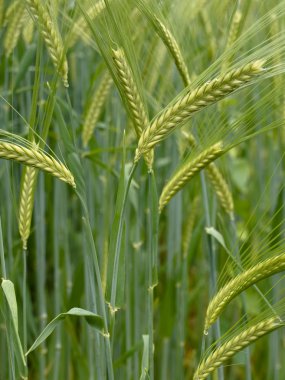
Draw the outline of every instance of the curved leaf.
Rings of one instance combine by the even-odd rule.
[[[28,355],[34,350],[44,341],[48,338],[60,322],[69,316],[84,317],[87,323],[94,327],[94,328],[100,332],[102,332],[104,326],[102,317],[87,310],[80,308],[73,308],[65,313],[60,314],[51,321],[39,335],[25,355]]]

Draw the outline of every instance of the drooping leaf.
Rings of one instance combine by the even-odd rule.
[[[79,317],[83,317],[86,321],[90,325],[100,332],[104,331],[103,330],[103,319],[102,317],[87,310],[80,308],[73,308],[65,313],[61,313],[50,322],[36,339],[35,341],[28,351],[27,350],[26,356],[28,355],[50,336],[59,323],[67,317],[72,316]]]

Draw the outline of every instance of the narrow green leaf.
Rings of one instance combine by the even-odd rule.
[[[89,311],[79,308],[71,308],[68,312],[60,314],[51,321],[45,328],[41,333],[27,352],[26,356],[30,354],[34,350],[44,341],[48,338],[60,322],[69,316],[84,317],[88,324],[89,324],[93,327],[100,332],[102,332],[104,325],[102,317]]]
[[[15,330],[18,334],[18,317],[17,302],[15,292],[14,284],[9,280],[7,280],[3,279],[2,282],[1,286],[6,298],[10,311],[15,329]]]
[[[213,227],[206,227],[205,230],[208,235],[210,235],[219,242],[226,251],[228,251],[223,237],[222,234]]]
[[[12,337],[12,342],[14,347],[14,351],[18,366],[19,371],[22,378],[27,378],[27,369],[26,362],[20,338],[18,332],[18,316],[17,303],[14,285],[10,280],[3,279],[1,285],[4,294],[7,301],[8,307],[12,321],[12,331],[10,332]],[[8,334],[9,332],[9,316],[4,312],[4,316],[7,323]]]
[[[122,230],[124,209],[125,193],[126,188],[125,181],[125,143],[123,140],[123,151],[121,167],[117,197],[116,202],[114,220],[113,222],[110,240],[110,246],[108,260],[107,287],[107,299],[110,301],[112,306],[116,306],[117,301],[116,298],[118,278],[122,279],[121,273],[119,273],[119,269],[122,268],[119,263],[122,263],[122,258],[120,260],[121,249]]]

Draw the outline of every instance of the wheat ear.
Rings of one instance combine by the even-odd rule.
[[[217,167],[214,163],[210,163],[205,169],[208,177],[223,208],[226,212],[230,215],[231,219],[234,219],[234,204],[232,194],[230,190],[228,185]],[[192,148],[196,147],[197,145],[196,141],[193,135],[183,131],[183,134],[189,143]]]
[[[138,139],[142,135],[143,131],[147,128],[149,124],[149,120],[144,106],[138,91],[131,69],[128,64],[123,50],[120,47],[116,50],[112,50],[114,63],[116,68],[122,90],[123,90],[126,97],[126,101],[130,114],[132,120],[134,124],[135,129]],[[147,155],[145,155],[145,160],[148,167],[151,171],[153,160],[153,152],[147,152]]]
[[[21,189],[19,209],[19,231],[22,241],[24,251],[27,249],[27,242],[30,235],[30,229],[33,209],[34,201],[34,192],[37,175],[38,170],[36,168],[27,166],[23,172],[23,180]]]
[[[245,290],[251,286],[259,281],[268,277],[274,274],[285,270],[285,254],[281,254],[274,257],[265,260],[255,265],[241,273],[228,282],[224,287],[222,287],[210,302],[206,312],[205,325],[205,332],[207,332],[209,328],[217,319],[222,312],[232,299]]]
[[[0,141],[0,157],[6,159],[10,160],[14,160],[22,163],[28,166],[31,166],[48,172],[54,176],[69,184],[74,188],[76,187],[73,175],[71,173],[63,164],[52,157],[46,154],[42,151],[32,148],[28,148],[12,143],[4,141]]]
[[[34,30],[34,24],[33,19],[29,16],[31,15],[27,14],[26,24],[24,27],[22,32],[23,38],[26,43],[26,44],[30,44],[33,38]]]
[[[105,102],[110,90],[113,81],[109,73],[105,73],[99,85],[92,96],[92,99],[88,107],[84,121],[83,126],[82,134],[82,138],[84,146],[87,146],[92,136],[100,115]]]
[[[23,26],[24,26],[25,17],[26,13],[25,4],[22,0],[15,2],[18,4],[17,5],[9,15],[7,22],[8,23],[7,28],[5,35],[4,42],[4,47],[7,58],[10,55],[16,46]]]
[[[206,379],[208,375],[226,361],[244,348],[268,333],[284,325],[280,320],[275,317],[271,317],[248,328],[243,331],[227,341],[219,347],[213,352],[205,359],[201,361],[194,375],[193,380],[201,380]]]
[[[175,62],[176,66],[178,70],[179,71],[184,83],[186,86],[190,84],[190,78],[188,70],[186,64],[179,46],[176,40],[168,28],[156,17],[156,25],[160,32],[161,37],[173,58]]]
[[[214,163],[211,163],[206,169],[207,174],[213,186],[219,200],[221,204],[224,209],[231,217],[233,220],[233,210],[234,208],[232,195],[227,184],[222,175]],[[162,22],[156,17],[156,22],[159,28],[161,36],[164,42],[171,54],[175,62],[177,68],[181,76],[183,81],[186,86],[190,85],[190,77],[187,66],[184,59],[178,44],[175,38]],[[190,141],[191,138],[191,144],[193,147],[196,146],[196,140],[192,134],[188,134],[187,136]],[[236,13],[234,19],[235,21],[237,18]],[[234,32],[231,27],[232,35]],[[234,36],[231,37],[234,39]]]
[[[140,138],[135,158],[135,162],[139,160],[142,154],[146,153],[158,143],[164,139],[176,128],[184,123],[197,112],[215,103],[224,98],[238,89],[243,87],[250,82],[264,71],[263,66],[264,60],[258,60],[242,66],[216,78],[208,82],[192,91],[188,91],[185,95],[181,96],[175,103],[165,108],[152,122],[143,132]]]
[[[75,44],[79,36],[85,36],[89,28],[89,26],[86,20],[85,16],[81,15],[76,21],[73,25],[69,35],[68,42],[68,46],[71,47]],[[105,7],[105,3],[104,0],[102,0],[91,6],[87,9],[86,13],[89,19],[92,21],[103,11]]]
[[[15,13],[21,2],[21,0],[16,0],[13,2],[11,2],[9,6],[4,11],[4,26],[8,25],[7,24],[7,23],[12,16],[13,13]]]
[[[215,163],[212,163],[206,167],[206,171],[207,177],[208,177],[223,208],[229,215],[232,220],[234,219],[234,204],[232,194],[227,183],[221,173],[218,169],[214,164]]]
[[[165,206],[176,193],[183,188],[188,181],[195,175],[208,165],[219,156],[224,153],[222,144],[223,143],[219,142],[208,148],[201,153],[194,159],[187,160],[175,173],[166,185],[163,190],[159,200],[159,211],[161,212]]]
[[[26,0],[27,5],[30,12],[39,25],[40,31],[47,46],[50,55],[54,65],[58,71],[62,78],[63,83],[65,87],[68,87],[68,65],[66,57],[64,52],[63,43],[60,35],[57,26],[50,16],[49,12],[43,5],[40,0]]]

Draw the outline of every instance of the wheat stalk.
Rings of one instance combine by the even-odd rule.
[[[223,143],[219,142],[208,148],[201,153],[194,159],[187,160],[178,170],[172,177],[166,185],[163,190],[159,200],[159,211],[161,212],[164,207],[177,192],[182,189],[183,186],[195,175],[208,165],[219,156],[224,153],[222,144]]]
[[[101,113],[102,109],[110,90],[113,81],[109,73],[104,74],[98,87],[92,97],[92,100],[86,112],[86,115],[84,120],[82,134],[82,138],[84,146],[87,146],[92,136],[99,117]]]
[[[247,346],[268,333],[284,325],[280,320],[275,317],[271,317],[248,328],[243,331],[227,341],[219,347],[213,352],[205,359],[201,361],[194,375],[193,380],[201,380],[206,379],[209,374],[230,358]]]
[[[130,114],[132,120],[134,125],[137,137],[140,138],[143,132],[149,125],[149,120],[147,114],[136,85],[131,69],[128,64],[124,53],[123,49],[119,48],[116,50],[112,49],[114,63],[117,71],[121,87],[126,97],[126,101]],[[146,152],[149,154],[145,155],[145,160],[148,167],[151,171],[153,160],[153,152]]]
[[[26,0],[29,10],[31,14],[37,22],[39,26],[41,33],[46,44],[50,55],[54,65],[57,69],[62,78],[63,83],[65,87],[68,87],[68,65],[66,57],[64,52],[63,43],[60,35],[57,26],[50,16],[49,12],[42,4],[40,0]]]
[[[205,325],[205,332],[208,331],[209,327],[214,323],[222,312],[232,299],[245,290],[251,286],[259,281],[268,277],[274,274],[285,270],[285,254],[281,254],[263,261],[246,270],[235,277],[224,286],[218,292],[210,302],[206,312]]]
[[[34,191],[37,175],[38,170],[36,168],[27,166],[23,173],[23,181],[21,191],[19,209],[19,231],[22,241],[23,245],[23,249],[26,250],[27,248],[27,241],[30,235],[30,229],[33,209],[34,199]]]
[[[263,66],[264,60],[258,60],[242,66],[216,78],[208,82],[192,91],[189,91],[161,112],[143,132],[140,138],[137,149],[135,159],[135,163],[139,160],[142,154],[146,153],[157,144],[168,136],[176,128],[184,123],[197,112],[215,103],[224,98],[238,89],[243,87],[250,82],[264,71]]]
[[[6,54],[8,58],[16,46],[25,20],[26,11],[24,1],[20,0],[16,2],[17,3],[15,8],[13,8],[9,15],[9,18],[7,19],[6,20],[8,24],[4,40],[4,47]]]
[[[69,184],[74,188],[76,187],[73,175],[71,173],[63,164],[52,157],[47,155],[42,151],[32,148],[28,148],[12,143],[4,141],[0,141],[0,157],[5,159],[12,160],[23,163],[23,164],[37,168],[48,172],[54,176]]]
[[[182,249],[183,257],[186,257],[188,253],[188,250],[190,243],[197,216],[198,206],[199,202],[199,198],[198,196],[192,201],[191,208],[191,212],[187,215],[185,223],[183,228],[182,241]]]

